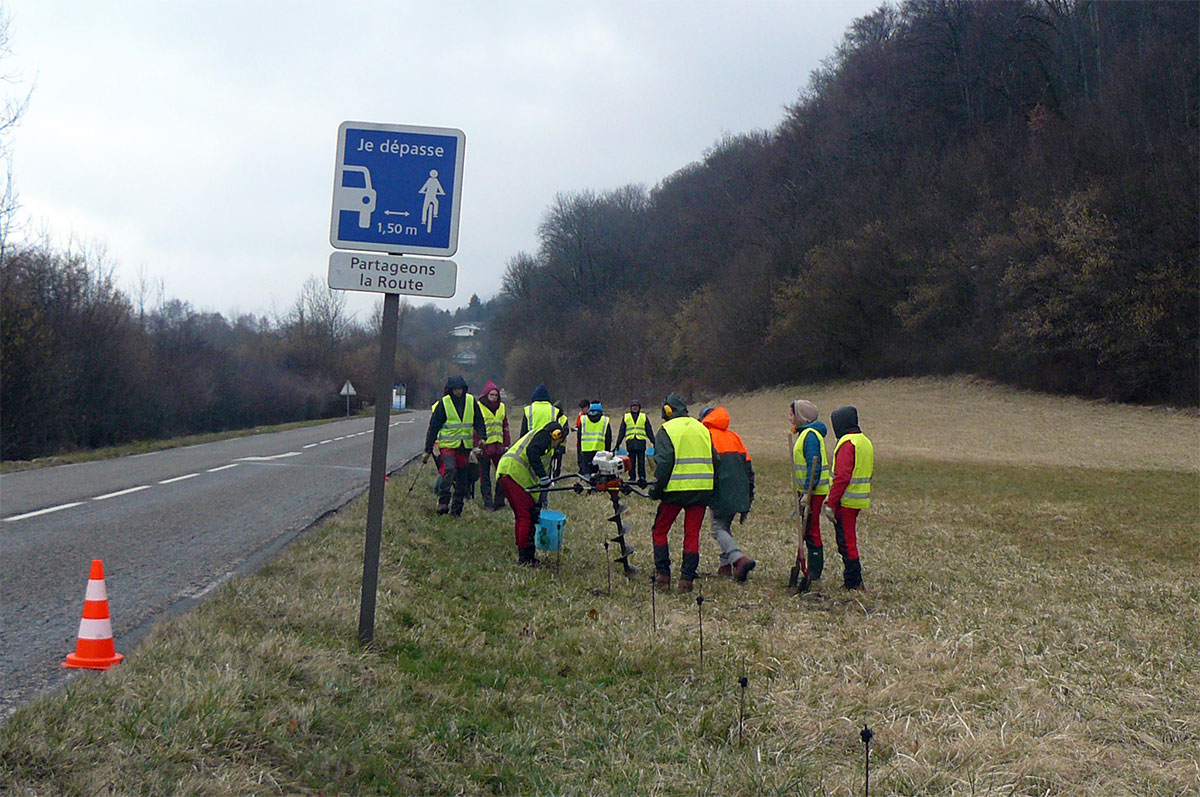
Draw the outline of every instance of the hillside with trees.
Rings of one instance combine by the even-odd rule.
[[[669,383],[688,389],[737,390],[798,381],[962,372],[1025,387],[1129,402],[1196,404],[1200,383],[1198,240],[1198,8],[1194,2],[1088,2],[1084,0],[908,0],[856,20],[775,129],[724,137],[698,161],[646,188],[561,193],[543,215],[537,253],[518,253],[508,264],[500,298],[496,347],[506,364],[506,385],[521,393],[552,374],[557,383],[596,396],[648,395]]]
[[[374,403],[381,309],[360,324],[347,312],[345,293],[330,290],[319,278],[309,277],[291,307],[271,315],[243,315],[233,318],[202,310],[143,285],[132,296],[115,285],[112,268],[101,249],[71,246],[59,247],[42,240],[5,246],[0,263],[0,374],[0,436],[4,460],[19,460],[128,442],[343,415],[346,404],[338,390],[349,379],[357,390],[356,403]],[[405,383],[414,406],[438,396],[454,350],[448,333],[460,318],[485,319],[491,306],[473,297],[474,303],[454,313],[431,306],[402,303],[395,369],[396,379]]]

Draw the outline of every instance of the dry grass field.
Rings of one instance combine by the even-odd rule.
[[[233,581],[193,615],[164,624],[114,672],[94,675],[13,715],[0,729],[0,790],[18,794],[243,793],[530,794],[861,794],[864,787],[862,726],[872,727],[871,793],[905,795],[1180,795],[1200,792],[1200,422],[1193,414],[1090,403],[1017,392],[967,380],[893,380],[762,392],[723,400],[756,461],[760,494],[748,522],[734,530],[759,565],[746,585],[705,577],[702,595],[653,595],[645,578],[628,582],[604,565],[608,501],[601,496],[555,496],[552,506],[568,514],[566,549],[537,572],[516,568],[510,514],[486,514],[472,505],[458,522],[434,516],[427,491],[406,493],[413,471],[392,479],[386,512],[375,649],[361,651],[356,636],[365,500],[318,528],[257,576]],[[875,499],[859,523],[866,593],[840,591],[841,565],[831,546],[823,585],[803,597],[783,589],[796,542],[787,460],[786,403],[800,396],[818,402],[824,420],[836,405],[854,403],[877,451]],[[649,572],[650,502],[630,497],[637,565]],[[700,571],[715,571],[717,550],[705,531]],[[671,541],[678,563],[681,529]]]

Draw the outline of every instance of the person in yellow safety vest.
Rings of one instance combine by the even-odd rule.
[[[640,400],[633,400],[630,405],[630,410],[624,416],[614,446],[614,450],[620,448],[623,440],[631,462],[630,479],[636,481],[639,486],[646,486],[646,453],[647,441],[654,439],[654,432],[647,415],[641,412]]]
[[[496,488],[493,496],[491,472],[493,466],[498,467],[502,456],[511,444],[509,427],[505,404],[501,400],[499,389],[492,380],[488,380],[478,399],[479,410],[483,417],[487,433],[486,437],[476,441],[483,454],[479,457],[480,475],[480,484],[484,510],[504,510],[504,494]]]
[[[685,513],[683,554],[678,589],[682,592],[691,592],[699,562],[699,536],[705,513],[713,492],[719,467],[718,455],[713,447],[709,430],[697,420],[688,416],[686,402],[673,391],[667,396],[662,409],[663,422],[655,439],[656,480],[649,490],[649,497],[660,501],[652,531],[657,586],[669,587],[671,582],[671,565],[668,543],[668,533],[681,510]]]
[[[864,589],[857,540],[857,515],[870,505],[874,460],[873,444],[860,429],[857,409],[851,405],[833,410],[830,417],[834,433],[838,440],[833,453],[833,471],[825,511],[834,523],[838,549],[844,564],[844,585],[846,589]]]
[[[440,450],[440,462],[442,469],[437,511],[440,516],[450,512],[455,517],[461,515],[464,501],[470,486],[470,458],[475,437],[486,438],[487,432],[475,398],[469,394],[467,384],[461,376],[451,376],[446,382],[443,398],[433,407],[426,436],[423,461],[430,459],[435,442]]]
[[[542,429],[546,423],[556,420],[559,413],[553,405],[550,392],[545,384],[539,384],[532,393],[529,404],[523,410],[520,436],[524,436],[528,431]]]
[[[578,472],[586,477],[593,471],[592,462],[598,451],[612,451],[612,430],[609,418],[603,414],[602,404],[597,401],[589,405],[588,412],[581,421],[580,432],[577,443]]]
[[[793,484],[801,501],[812,485],[808,522],[803,538],[807,553],[808,570],[810,581],[815,582],[820,579],[823,571],[823,546],[820,529],[822,506],[830,488],[829,460],[825,440],[827,429],[824,423],[818,420],[819,411],[816,405],[810,401],[801,399],[793,402],[788,409],[794,435],[798,435],[793,446]],[[797,550],[797,568],[804,552]],[[799,510],[802,516],[805,510],[802,505]]]
[[[565,427],[552,419],[541,427],[523,434],[503,456],[497,470],[497,486],[506,498],[514,514],[515,534],[519,565],[537,567],[541,564],[536,557],[533,530],[539,515],[538,500],[532,493],[544,493],[536,488],[548,486],[550,479],[547,468],[557,443],[563,439]]]

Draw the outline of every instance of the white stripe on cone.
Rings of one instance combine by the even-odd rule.
[[[105,581],[102,579],[97,580],[89,579],[84,600],[91,601],[102,601],[107,599],[106,594]]]
[[[112,638],[111,618],[99,619],[89,619],[85,618],[81,620],[78,633],[79,639],[99,640],[103,640]]]

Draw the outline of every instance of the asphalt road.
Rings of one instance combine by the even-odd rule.
[[[356,419],[109,460],[0,475],[0,719],[46,688],[58,687],[80,672],[59,666],[65,655],[74,651],[91,559],[102,559],[117,651],[128,656],[130,646],[169,612],[186,610],[238,571],[255,568],[320,517],[368,489],[374,419]],[[389,435],[388,470],[394,470],[422,449],[429,412],[392,415]]]

